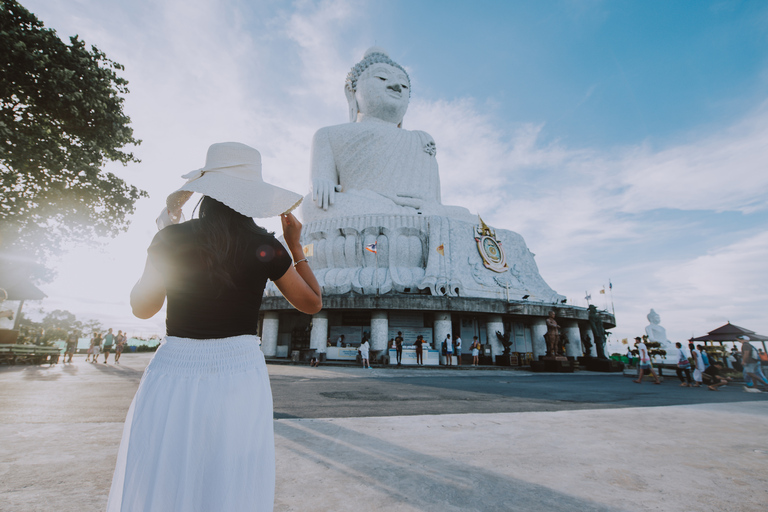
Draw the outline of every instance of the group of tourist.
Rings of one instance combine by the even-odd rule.
[[[726,385],[733,378],[722,374],[724,365],[722,361],[717,360],[708,353],[705,346],[689,343],[690,357],[683,348],[682,344],[678,342],[673,357],[677,364],[676,372],[682,387],[699,387],[705,384],[709,390],[716,391],[722,386]],[[741,342],[741,351],[734,345],[730,354],[726,354],[724,358],[727,368],[735,370],[742,369],[743,377],[745,382],[744,390],[748,392],[757,392],[768,391],[768,380],[762,370],[763,362],[768,363],[768,357],[762,349],[757,349],[751,345],[749,336],[743,335],[738,337]],[[653,376],[656,385],[662,383],[652,366],[650,354],[646,345],[641,337],[635,337],[635,344],[639,355],[638,370],[638,378],[634,382],[640,384],[646,372]]]
[[[119,364],[120,357],[128,341],[127,335],[120,329],[116,336],[110,327],[105,335],[99,332],[94,332],[88,349],[86,355],[85,362],[98,363],[99,354],[104,354],[104,364],[108,364],[109,355],[114,349],[115,357],[115,364]],[[79,337],[78,332],[71,332],[66,341],[66,346],[64,354],[64,362],[71,363],[77,348]]]
[[[446,365],[450,366],[453,365],[453,355],[455,354],[458,366],[462,366],[462,339],[457,335],[451,340],[451,334],[448,334],[442,344],[442,353],[446,358]],[[477,336],[474,336],[470,348],[473,359],[472,365],[478,367],[481,344]]]

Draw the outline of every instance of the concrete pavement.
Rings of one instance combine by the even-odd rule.
[[[763,511],[768,503],[768,399],[758,401],[657,407],[565,410],[550,412],[485,413],[275,420],[278,478],[275,511],[580,511],[584,510]],[[104,510],[124,417],[150,354],[125,354],[122,366],[85,364],[81,357],[72,365],[48,367],[0,367],[0,511],[27,512],[37,511],[86,512]],[[307,368],[269,366],[275,378],[302,372]],[[364,382],[380,370],[344,370]],[[320,369],[317,379],[334,379],[334,369]],[[733,393],[734,400],[747,395]]]

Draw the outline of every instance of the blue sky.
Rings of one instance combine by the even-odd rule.
[[[254,145],[263,153],[266,179],[301,193],[307,193],[310,141],[317,128],[348,121],[343,88],[345,74],[369,46],[381,46],[410,72],[413,98],[403,126],[431,132],[437,143],[444,203],[465,206],[492,225],[521,233],[534,253],[544,279],[557,291],[581,306],[588,291],[599,306],[609,305],[598,292],[611,279],[618,323],[614,337],[634,337],[648,324],[645,315],[654,307],[673,342],[704,333],[728,321],[768,335],[768,208],[768,3],[752,1],[631,1],[429,2],[169,0],[30,0],[23,3],[62,36],[77,34],[124,65],[131,92],[125,106],[142,145],[136,151],[143,163],[111,169],[152,196],[140,203],[131,231],[95,249],[75,248],[58,263],[60,278],[44,288],[49,296],[42,307],[70,309],[80,317],[99,317],[106,325],[138,332],[162,332],[162,318],[143,322],[131,318],[126,296],[142,268],[145,249],[154,231],[153,220],[167,193],[181,185],[180,175],[202,166],[208,144],[229,139]]]

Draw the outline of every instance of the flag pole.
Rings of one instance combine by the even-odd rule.
[[[615,317],[615,311],[613,298],[612,293],[612,283],[609,277],[609,290],[611,299],[612,313]]]

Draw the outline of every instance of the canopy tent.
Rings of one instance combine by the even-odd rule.
[[[14,330],[18,329],[18,324],[23,306],[25,300],[40,300],[48,296],[38,288],[25,276],[17,272],[15,274],[11,269],[3,268],[0,272],[0,286],[7,294],[7,300],[16,301],[20,301],[15,315],[14,326]],[[5,295],[0,293],[0,299]]]
[[[729,323],[711,331],[707,335],[691,339],[690,341],[740,341],[737,336],[745,335],[749,337],[751,341],[768,341],[768,336],[765,336],[757,334],[753,331],[734,325],[729,322]]]
[[[723,342],[728,342],[739,343],[743,340],[738,339],[739,336],[745,335],[749,337],[751,341],[761,341],[765,350],[765,342],[768,341],[768,336],[758,334],[753,331],[731,324],[730,322],[707,333],[707,335],[689,339],[692,342],[718,342],[722,345]]]

